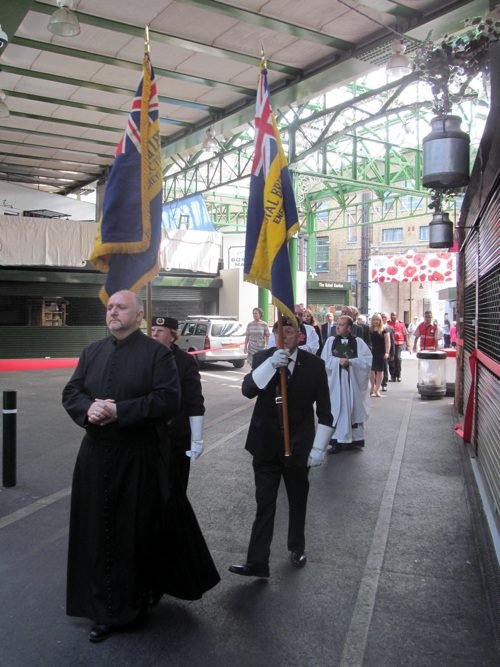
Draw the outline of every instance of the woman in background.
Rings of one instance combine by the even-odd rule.
[[[389,356],[391,344],[389,332],[383,323],[382,318],[380,313],[376,313],[371,317],[370,328],[370,332],[372,343],[372,350],[373,358],[370,376],[370,394],[381,398],[380,387],[383,379],[385,363]]]
[[[450,338],[451,346],[455,348],[456,346],[457,333],[456,326],[456,321],[453,321],[452,325],[450,328]]]
[[[262,320],[263,310],[257,307],[252,312],[254,320],[247,325],[244,352],[248,354],[247,362],[252,366],[253,355],[260,350],[265,349],[270,335],[268,324]]]
[[[304,324],[312,326],[315,330],[318,336],[319,342],[319,348],[315,355],[321,356],[322,346],[323,348],[322,338],[322,334],[321,330],[316,321],[314,315],[312,311],[308,309],[304,309],[303,320]]]

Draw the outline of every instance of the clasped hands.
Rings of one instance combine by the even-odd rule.
[[[117,408],[114,399],[95,399],[95,403],[92,403],[87,413],[88,419],[91,424],[103,426],[117,420]]]

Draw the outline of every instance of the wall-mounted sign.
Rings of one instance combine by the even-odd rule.
[[[244,264],[245,246],[233,246],[228,249],[228,267],[226,267],[230,269],[239,268],[243,268]]]
[[[350,282],[321,281],[315,281],[309,280],[307,283],[307,289],[335,289],[350,290],[352,286]]]

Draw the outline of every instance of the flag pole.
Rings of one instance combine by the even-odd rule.
[[[281,367],[280,372],[281,391],[282,403],[283,430],[285,454],[285,467],[291,467],[291,452],[290,437],[288,411],[287,390],[286,378],[287,380],[287,367]],[[278,309],[278,349],[284,349],[283,334],[283,317],[281,311]]]
[[[146,284],[146,316],[147,334],[150,338],[152,335],[152,280],[149,280]],[[144,55],[148,56],[150,52],[149,27],[146,24],[144,34]]]

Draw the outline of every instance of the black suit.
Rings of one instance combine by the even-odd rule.
[[[353,325],[351,329],[351,336],[362,338],[365,343],[366,343],[370,350],[372,350],[372,342],[371,338],[370,329],[367,324],[356,321]]]
[[[169,423],[169,435],[174,455],[173,459],[176,470],[176,478],[185,490],[187,490],[191,459],[184,453],[191,449],[191,432],[189,416],[201,416],[205,414],[204,399],[202,393],[201,380],[198,365],[193,356],[180,349],[176,344],[172,344],[170,348],[174,355],[178,373],[181,391],[181,398],[180,411]]]
[[[333,321],[331,325],[327,322],[325,322],[325,323],[321,325],[321,337],[323,344],[323,346],[329,336],[335,336],[336,334],[336,325]],[[331,331],[329,335],[328,331],[328,328],[331,326]]]
[[[304,551],[305,545],[304,531],[308,490],[308,457],[315,438],[314,405],[316,401],[316,412],[320,424],[331,426],[333,422],[326,371],[324,361],[316,356],[299,349],[287,393],[291,447],[291,467],[284,467],[284,442],[275,399],[280,373],[276,373],[264,389],[259,389],[253,380],[252,373],[245,376],[242,387],[242,394],[249,398],[257,398],[249,429],[245,447],[252,454],[256,489],[257,511],[249,544],[247,563],[268,563],[273,533],[277,494],[282,476],[285,483],[289,504],[288,551]],[[254,370],[275,352],[276,347],[256,353],[253,359]]]

